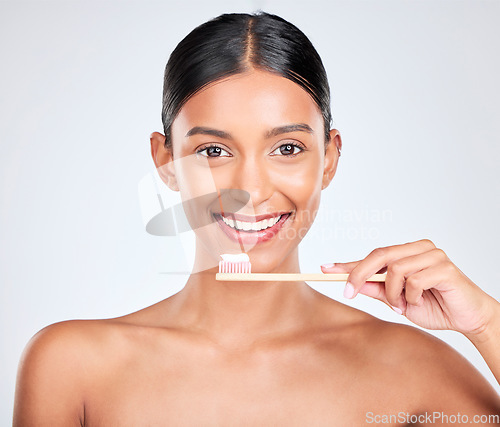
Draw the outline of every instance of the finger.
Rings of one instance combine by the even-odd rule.
[[[350,273],[346,287],[346,294],[351,296],[351,298],[355,297],[359,290],[367,280],[371,276],[383,268],[388,266],[389,263],[401,258],[418,254],[429,250],[435,248],[435,245],[429,240],[426,239],[414,242],[374,249],[371,253],[354,267]]]
[[[386,297],[385,288],[384,284],[379,282],[366,282],[359,291],[358,293],[368,296],[381,301],[390,307],[399,314],[401,314],[404,312],[399,308],[394,306],[389,303]]]
[[[354,262],[338,263],[333,263],[321,265],[321,270],[325,273],[330,273],[342,271],[343,272],[349,272],[361,261],[352,261]]]
[[[439,289],[450,280],[450,271],[453,267],[453,263],[445,261],[410,275],[406,280],[405,293],[405,298],[408,303],[414,305],[420,305],[422,296],[424,291],[433,288]]]
[[[440,249],[435,248],[426,252],[401,258],[389,263],[387,267],[387,274],[385,284],[385,290],[388,301],[392,305],[404,309],[406,300],[413,304],[417,301],[415,300],[408,301],[406,297],[407,294],[403,292],[407,278],[416,273],[439,263],[447,259],[446,254]]]
[[[325,264],[321,266],[322,271],[325,273],[346,272],[348,273],[354,269],[361,261],[361,260],[357,261],[342,263],[338,263],[340,262],[335,263]],[[381,268],[377,273],[385,273],[386,271],[386,267]]]

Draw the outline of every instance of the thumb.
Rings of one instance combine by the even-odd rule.
[[[325,273],[344,272],[349,273],[358,265],[360,261],[353,261],[355,262],[337,263],[325,264],[321,266],[321,270]]]

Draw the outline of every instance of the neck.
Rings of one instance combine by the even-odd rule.
[[[316,292],[304,282],[230,282],[216,281],[215,276],[217,269],[213,268],[202,272],[191,274],[184,288],[176,295],[171,307],[177,323],[185,327],[205,334],[227,348],[249,347],[257,340],[272,336],[301,330],[310,320],[313,315],[311,302]],[[276,270],[280,272],[299,272],[298,253],[297,247]],[[194,271],[197,271],[202,260],[201,255],[197,252]]]

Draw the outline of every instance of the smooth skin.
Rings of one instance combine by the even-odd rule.
[[[191,426],[195,425],[226,426],[353,426],[366,424],[367,415],[414,415],[436,412],[474,416],[500,413],[500,398],[484,377],[462,356],[445,343],[420,329],[379,319],[322,295],[303,282],[274,283],[215,282],[215,267],[190,276],[183,290],[150,307],[115,319],[62,321],[42,329],[28,343],[19,364],[14,413],[14,426]],[[164,149],[165,136],[156,132],[151,135],[151,154],[164,183],[187,200],[212,191],[202,178],[209,171],[217,188],[243,189],[249,193],[254,212],[247,205],[241,213],[258,214],[288,211],[293,214],[276,236],[248,250],[253,271],[299,272],[298,244],[313,222],[322,192],[335,176],[342,141],[338,130],[330,130],[331,142],[325,147],[322,116],[315,103],[303,89],[285,78],[255,69],[208,86],[186,102],[172,126],[173,150]],[[424,327],[454,329],[466,335],[476,345],[498,379],[498,340],[499,304],[468,279],[428,240],[376,249],[364,260],[322,268],[326,272],[349,272],[354,294],[363,293],[402,309],[407,318]],[[235,249],[234,243],[216,226],[196,230],[195,270],[211,264],[220,255],[212,248]],[[189,213],[191,221],[204,220],[218,207],[215,199]],[[273,135],[272,130],[292,123],[307,124],[313,133],[299,130]],[[386,285],[364,282],[371,274],[385,269],[389,272]],[[186,136],[195,126],[223,131],[227,136],[198,133]],[[207,158],[206,144],[220,146],[219,155]],[[279,147],[295,143],[294,156]],[[405,425],[401,419],[391,425]]]

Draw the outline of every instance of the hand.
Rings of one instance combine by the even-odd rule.
[[[416,324],[427,329],[452,329],[467,335],[481,334],[493,321],[494,317],[499,315],[499,303],[483,291],[452,263],[443,250],[437,248],[430,240],[425,239],[420,241],[374,249],[364,260],[344,263],[328,264],[321,267],[324,273],[349,273],[348,282],[344,291],[344,297],[353,298],[359,293],[366,295],[384,302]],[[366,282],[367,278],[376,273],[386,273],[386,282]]]

